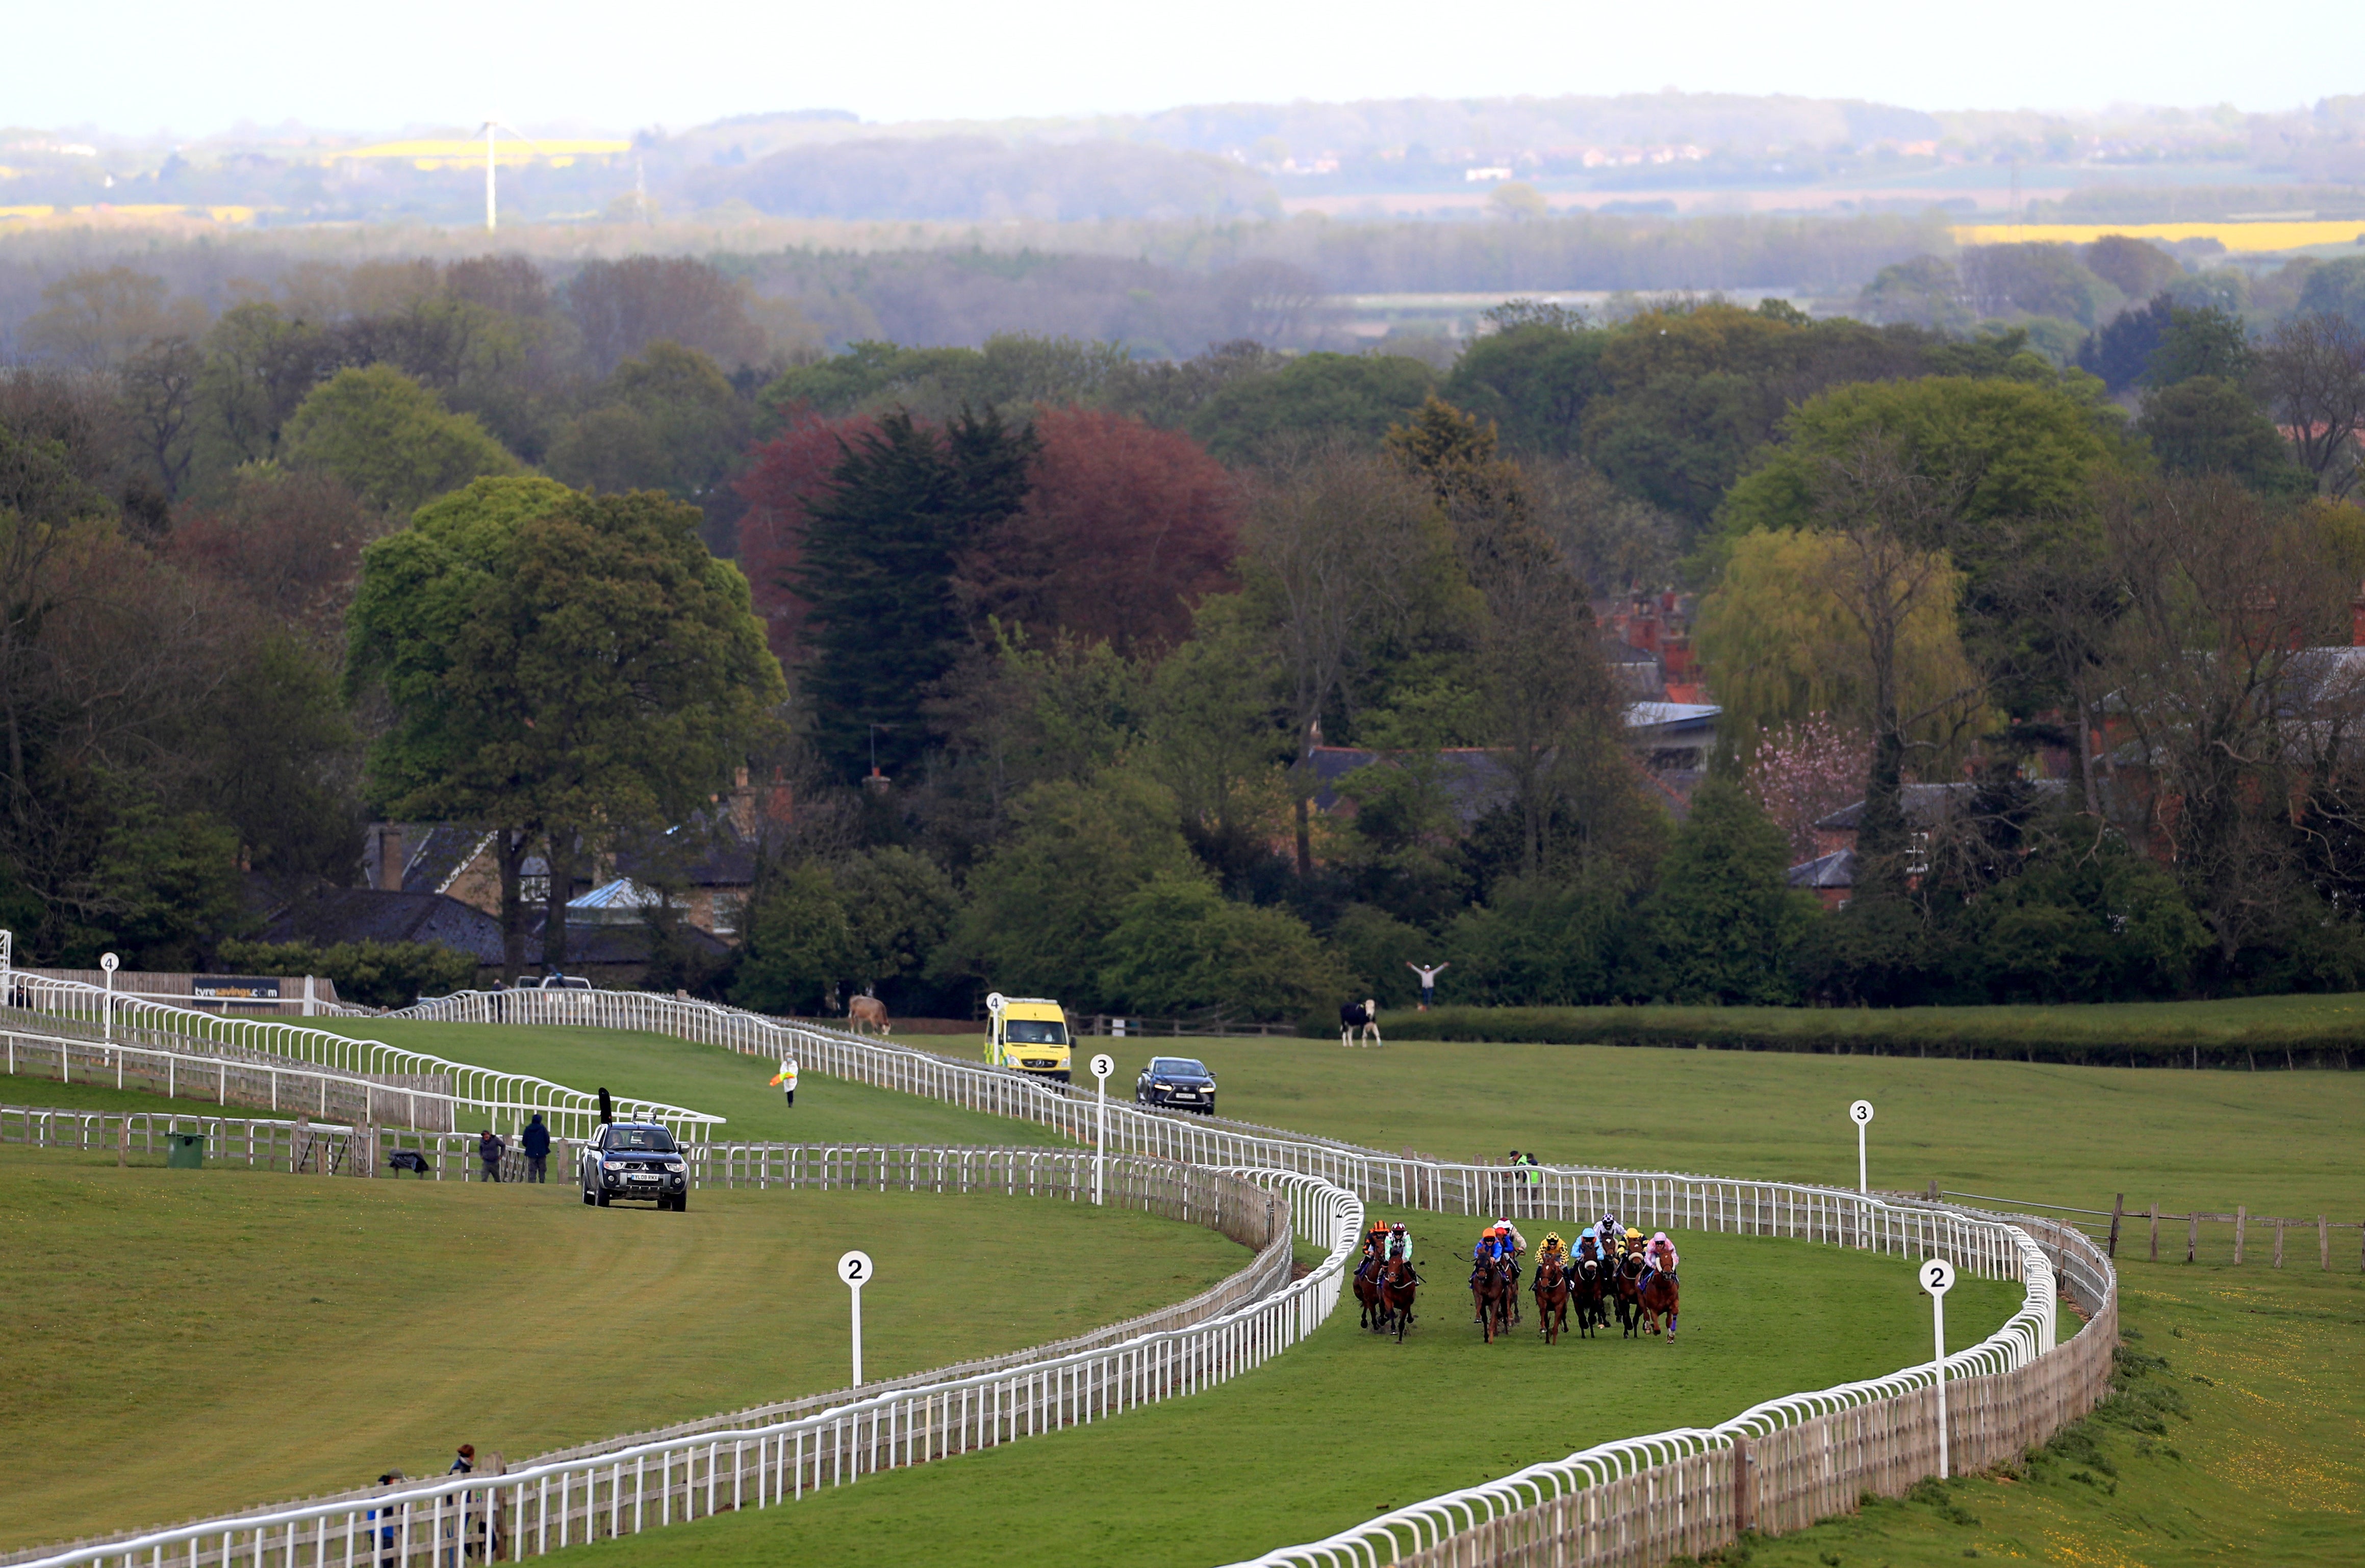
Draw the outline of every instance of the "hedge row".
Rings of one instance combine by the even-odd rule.
[[[1382,1015],[1382,1030],[1388,1039],[1484,1043],[1580,1044],[2039,1061],[2081,1065],[2245,1069],[2365,1066],[2365,1010],[2311,1010],[2309,1016],[2240,1016],[2240,1004],[2190,1004],[2210,1013],[2179,1017],[2169,1004],[2131,1009],[1961,1008],[1906,1010],[1642,1007],[1531,1008],[1449,1007]]]

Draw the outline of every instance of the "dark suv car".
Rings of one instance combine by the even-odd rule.
[[[1135,1101],[1141,1104],[1202,1112],[1212,1114],[1216,1104],[1216,1079],[1201,1061],[1189,1058],[1160,1057],[1152,1058],[1137,1081]]]
[[[660,1125],[619,1123],[601,1126],[582,1150],[579,1175],[583,1204],[606,1206],[615,1200],[653,1201],[660,1210],[686,1211],[689,1186],[688,1163],[669,1130]]]

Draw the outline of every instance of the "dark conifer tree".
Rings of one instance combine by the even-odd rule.
[[[966,548],[1023,503],[1034,440],[1030,430],[1010,430],[993,411],[978,417],[964,409],[941,437],[898,409],[846,448],[826,492],[813,507],[793,582],[807,605],[806,643],[811,655],[800,677],[814,743],[826,763],[846,778],[868,772],[875,723],[879,767],[891,778],[915,765],[928,744],[925,702],[957,657],[967,634],[966,615],[953,587],[955,563]]]

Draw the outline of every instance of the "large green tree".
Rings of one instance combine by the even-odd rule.
[[[648,493],[589,497],[544,478],[486,478],[420,511],[410,527],[368,548],[351,622],[348,691],[383,690],[393,721],[371,754],[371,792],[391,816],[479,822],[498,832],[509,969],[522,964],[524,926],[518,876],[528,850],[539,843],[553,859],[544,962],[564,962],[566,884],[578,849],[618,833],[681,821],[702,806],[768,733],[786,689],[736,567],[712,558],[699,541],[695,510]]]
[[[1662,882],[1650,908],[1651,939],[1658,988],[1676,1002],[1766,1004],[1790,1002],[1797,994],[1789,960],[1813,914],[1812,899],[1787,886],[1788,846],[1783,834],[1735,782],[1719,778],[1702,784],[1662,867]]]
[[[1784,422],[1782,442],[1757,469],[1735,484],[1718,513],[1721,542],[1736,541],[1755,530],[1817,529],[1837,476],[1876,443],[1886,455],[1886,466],[1908,477],[1913,521],[1898,543],[1912,551],[1945,553],[1962,575],[1962,637],[1974,663],[1998,681],[1997,695],[2015,713],[2057,705],[2069,693],[2056,629],[2027,607],[2012,586],[2034,562],[2081,560],[2094,549],[2100,534],[2092,497],[2097,477],[2122,467],[2129,452],[2117,410],[2081,395],[2091,380],[2052,386],[2013,379],[1934,376],[1905,381],[1837,387],[1804,402]]]
[[[388,364],[342,371],[307,397],[286,425],[286,458],[292,466],[325,469],[342,478],[358,493],[398,512],[407,512],[479,476],[516,473],[519,464],[472,416],[449,412],[435,394]]]

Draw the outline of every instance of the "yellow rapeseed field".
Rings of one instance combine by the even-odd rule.
[[[2271,252],[2327,244],[2348,244],[2365,236],[2365,219],[2330,220],[2309,219],[2282,221],[2206,221],[2145,224],[1988,224],[1955,226],[1951,230],[1954,241],[1962,245],[2037,242],[2084,244],[2113,234],[2169,243],[2196,238],[2215,239],[2232,252]]]

